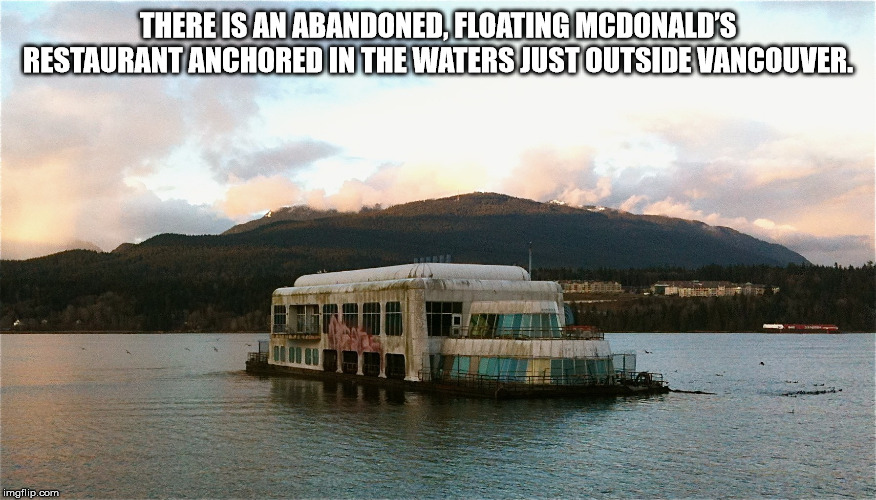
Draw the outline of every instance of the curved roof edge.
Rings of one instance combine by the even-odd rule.
[[[420,263],[384,267],[305,275],[298,278],[294,283],[295,287],[306,286],[343,284],[416,278],[441,279],[466,279],[489,280],[530,281],[530,277],[527,271],[517,266],[466,264],[444,263]]]

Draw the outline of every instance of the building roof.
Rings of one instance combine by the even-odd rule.
[[[442,279],[501,280],[510,281],[530,281],[530,277],[527,271],[517,266],[484,265],[472,264],[440,263],[420,263],[384,267],[305,275],[298,278],[294,283],[294,287],[344,284],[395,280],[417,278]]]

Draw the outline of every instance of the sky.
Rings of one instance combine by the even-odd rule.
[[[539,4],[540,9],[586,10],[703,9],[735,11],[738,34],[733,40],[642,41],[638,44],[828,45],[845,47],[853,73],[842,75],[597,75],[585,73],[554,75],[329,75],[24,75],[22,45],[142,45],[140,9],[277,9],[404,9],[404,4],[281,3],[3,2],[0,6],[0,252],[2,259],[29,259],[69,248],[96,246],[105,251],[162,233],[216,234],[278,207],[302,204],[345,211],[486,190],[541,201],[559,200],[571,205],[600,205],[635,213],[674,216],[732,228],[789,247],[816,264],[861,265],[874,259],[874,138],[876,134],[874,2],[786,2]],[[520,44],[620,44],[619,40],[540,40]],[[477,10],[520,9],[520,4],[470,2],[464,6]],[[416,6],[443,10],[448,30],[455,5],[435,2]],[[499,46],[501,40],[458,40],[463,43]]]

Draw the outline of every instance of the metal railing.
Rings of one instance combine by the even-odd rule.
[[[449,338],[494,339],[537,340],[604,340],[604,333],[595,328],[586,326],[577,326],[534,328],[513,328],[497,327],[493,329],[475,326],[467,328],[453,328],[450,334],[445,336]]]
[[[249,352],[248,355],[247,361],[257,363],[261,363],[265,364],[268,363],[268,352]]]
[[[490,375],[454,372],[434,373],[427,370],[420,370],[419,375],[421,380],[425,382],[436,382],[478,389],[487,389],[499,387],[512,388],[516,386],[529,389],[544,387],[568,386],[577,387],[587,387],[606,386],[618,384],[635,385],[664,384],[662,373],[641,372],[634,374],[623,372],[616,372],[612,374],[599,374],[527,375],[523,373],[511,373],[496,375]]]
[[[445,374],[435,374],[424,370],[420,372],[421,381],[430,382],[438,382],[470,388],[483,389],[495,388],[499,386],[506,387],[536,388],[541,387],[568,386],[590,386],[611,385],[615,383],[614,375],[566,375],[554,376],[546,374],[540,375],[527,375],[523,373],[511,373],[496,375],[491,375],[464,373],[449,372]]]
[[[285,330],[272,332],[274,336],[281,337],[290,340],[320,340],[321,337],[321,333],[318,327],[306,328],[299,330],[293,330],[288,325]]]

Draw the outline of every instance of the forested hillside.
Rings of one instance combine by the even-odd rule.
[[[769,291],[763,296],[703,297],[682,298],[678,297],[633,295],[599,297],[613,301],[574,304],[577,323],[598,325],[606,331],[659,331],[670,332],[715,331],[746,332],[759,331],[763,323],[823,323],[836,324],[844,331],[876,332],[876,274],[873,263],[860,267],[788,266],[783,268],[764,266],[709,266],[696,270],[674,269],[620,270],[576,270],[562,269],[546,270],[536,273],[539,279],[565,279],[568,275],[575,279],[591,279],[616,281],[645,290],[659,280],[703,280],[759,283],[780,287],[779,293],[773,294]]]
[[[276,287],[290,285],[303,269],[292,266],[282,252],[272,256],[258,250],[223,253],[197,248],[169,255],[159,267],[145,266],[142,256],[124,256],[86,251],[70,251],[40,260],[39,266],[32,261],[3,263],[1,328],[9,331],[18,320],[17,330],[60,331],[68,330],[195,331],[267,331],[270,294]],[[757,331],[763,323],[780,322],[836,323],[844,331],[876,331],[876,275],[873,265],[844,268],[792,264],[784,267],[758,266],[709,266],[695,270],[663,268],[614,270],[556,269],[535,269],[535,279],[588,279],[615,280],[644,289],[660,279],[695,279],[761,283],[781,287],[778,294],[759,297],[686,298],[639,295],[607,296],[599,298],[613,301],[576,305],[577,323],[596,325],[607,331]]]
[[[730,330],[770,321],[819,321],[839,323],[844,330],[873,330],[873,268],[839,269],[810,266],[803,257],[790,250],[729,229],[681,219],[638,215],[597,207],[572,207],[487,193],[478,193],[385,208],[373,207],[354,213],[321,212],[303,208],[281,209],[255,223],[242,224],[221,235],[201,236],[162,234],[138,244],[124,244],[111,253],[77,250],[25,261],[0,262],[0,328],[26,330],[235,331],[266,331],[270,295],[275,288],[291,285],[301,274],[408,263],[419,257],[451,254],[454,262],[527,265],[530,242],[536,279],[569,279],[589,277],[614,280],[643,288],[660,279],[686,279],[745,281],[781,286],[782,292],[774,298],[744,306],[743,320],[725,311],[725,303],[698,305],[646,299],[612,310],[582,311],[582,319],[610,330]]]

